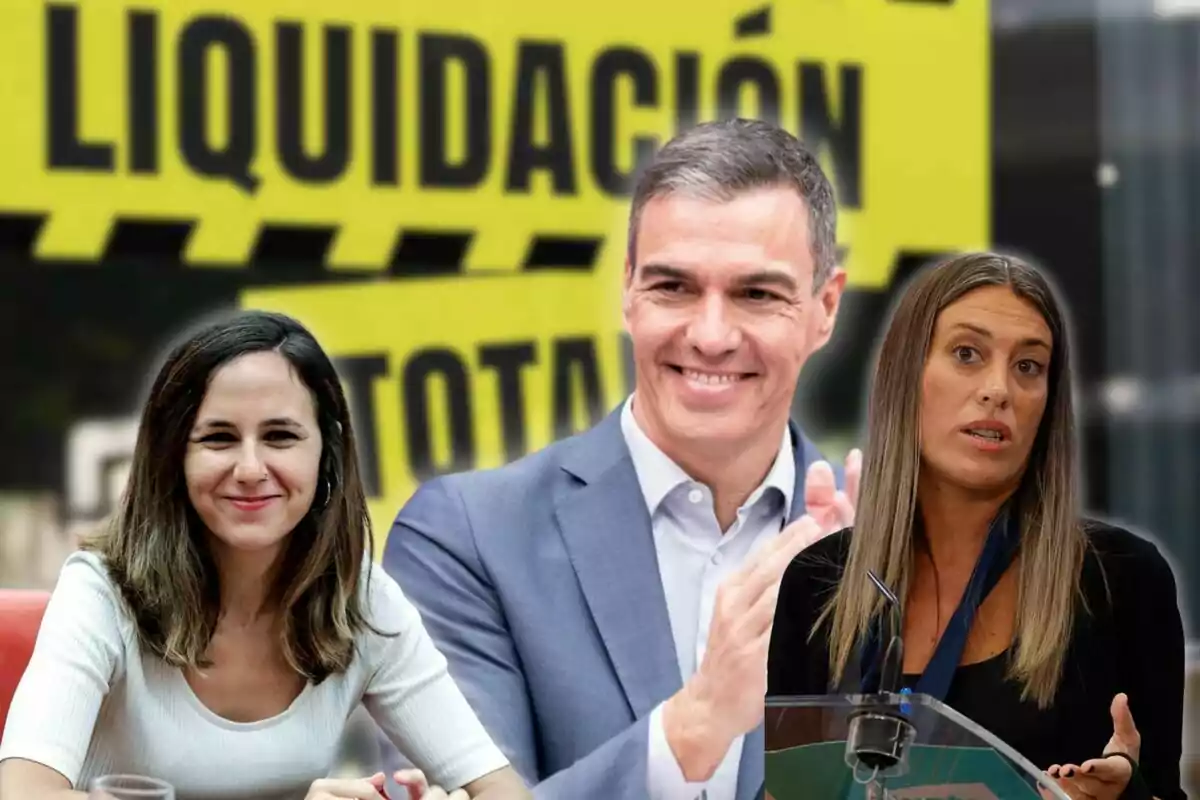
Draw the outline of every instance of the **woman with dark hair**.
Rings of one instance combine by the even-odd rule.
[[[414,608],[394,582],[371,561],[373,542],[347,403],[332,363],[309,332],[287,316],[251,311],[203,329],[172,351],[156,378],[143,411],[129,481],[118,512],[103,533],[66,561],[48,608],[34,653],[14,699],[0,746],[0,796],[31,800],[76,797],[102,774],[135,773],[171,782],[179,798],[373,798],[383,794],[383,774],[360,780],[334,780],[327,777],[348,716],[361,703],[418,770],[395,776],[423,798],[525,798],[528,792],[466,704]]]
[[[1010,744],[1034,765],[1047,770],[1073,798],[1184,797],[1180,787],[1184,642],[1173,573],[1155,545],[1120,528],[1081,517],[1068,322],[1053,289],[1037,270],[1017,259],[986,253],[957,256],[923,271],[905,288],[883,337],[870,391],[864,470],[854,526],[820,541],[795,560],[782,581],[770,648],[767,691],[774,696],[878,690],[882,597],[867,574],[879,576],[902,601],[903,685],[942,700]]]

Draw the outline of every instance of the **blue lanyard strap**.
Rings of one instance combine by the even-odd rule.
[[[913,690],[944,702],[962,655],[977,610],[1012,563],[1019,549],[1020,539],[1019,521],[1007,503],[991,524],[984,547],[958,606],[940,639],[934,653]],[[862,693],[876,693],[879,689],[883,637],[891,635],[877,617],[872,624],[860,655]]]

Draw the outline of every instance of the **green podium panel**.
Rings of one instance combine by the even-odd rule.
[[[926,695],[825,695],[769,699],[766,707],[765,789],[774,800],[1028,800],[1047,798],[1070,800],[1046,775],[1001,740],[951,708]]]

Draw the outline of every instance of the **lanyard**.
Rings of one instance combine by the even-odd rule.
[[[914,688],[914,693],[929,695],[940,701],[944,701],[965,647],[970,629],[979,606],[997,584],[1014,559],[1019,548],[1020,538],[1019,522],[1007,504],[992,522],[984,546],[962,598],[939,641],[934,653]],[[868,694],[879,691],[882,633],[878,617],[873,622],[861,653],[861,691]]]

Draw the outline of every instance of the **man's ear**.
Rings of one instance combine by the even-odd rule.
[[[622,314],[624,322],[624,327],[627,333],[629,330],[629,317],[631,308],[632,282],[634,267],[630,259],[627,254],[624,264],[624,273],[622,285]]]
[[[820,309],[814,344],[814,350],[822,347],[827,344],[832,335],[835,328],[837,316],[847,280],[847,275],[844,269],[836,267],[817,292],[817,298]]]

